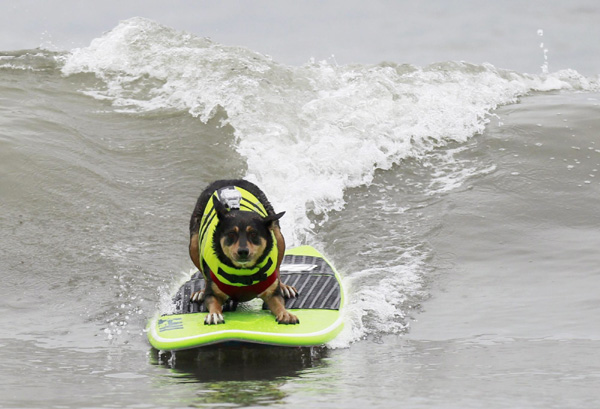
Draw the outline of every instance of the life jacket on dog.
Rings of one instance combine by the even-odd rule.
[[[213,196],[223,202],[230,209],[238,209],[242,211],[249,211],[257,213],[263,217],[267,217],[268,213],[264,206],[253,194],[242,188],[236,186],[232,186],[215,191],[205,207],[199,230],[199,253],[203,274],[209,275],[218,288],[230,297],[235,299],[242,294],[252,293],[259,294],[265,291],[269,286],[275,282],[278,276],[277,271],[278,252],[275,234],[270,231],[273,240],[273,244],[270,251],[261,263],[252,268],[238,268],[227,266],[220,261],[213,247],[213,239],[218,221],[217,213],[213,204]]]

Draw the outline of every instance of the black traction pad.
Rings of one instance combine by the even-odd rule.
[[[310,256],[294,255],[285,255],[280,270],[281,281],[286,284],[295,287],[299,294],[296,298],[285,299],[285,305],[287,309],[320,309],[339,310],[341,301],[341,293],[339,284],[333,270],[322,258]],[[207,312],[204,303],[189,302],[193,292],[204,290],[205,282],[201,273],[197,272],[187,282],[182,285],[174,297],[175,309],[174,314],[181,314],[203,312]],[[230,300],[223,307],[223,311],[234,311],[238,303]],[[265,304],[262,309],[266,309]]]

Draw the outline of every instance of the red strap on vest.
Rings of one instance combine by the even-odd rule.
[[[272,273],[265,281],[259,282],[255,284],[247,286],[233,286],[220,282],[211,269],[210,274],[212,281],[216,284],[218,288],[230,297],[235,300],[241,295],[245,295],[249,293],[253,293],[257,295],[261,294],[263,292],[276,281],[279,276],[279,271],[277,270]]]

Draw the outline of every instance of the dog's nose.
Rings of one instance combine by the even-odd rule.
[[[239,248],[237,252],[239,257],[242,259],[244,259],[248,257],[249,253],[249,249],[247,248]]]

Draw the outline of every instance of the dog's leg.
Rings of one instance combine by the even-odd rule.
[[[208,315],[206,316],[204,321],[205,325],[212,325],[221,324],[225,322],[223,317],[222,304],[214,295],[205,297],[204,302],[206,307],[208,311]]]
[[[267,305],[271,311],[275,315],[276,321],[280,324],[299,324],[299,319],[288,311],[285,308],[283,297],[280,295],[275,295],[264,300]]]
[[[199,250],[198,233],[194,233],[196,234],[192,234],[190,238],[189,251],[190,256],[195,266],[200,270]]]
[[[279,226],[273,224],[272,229],[274,234],[276,238],[277,243],[278,255],[277,266],[276,271],[279,271],[281,263],[282,263],[285,251],[285,241]],[[292,286],[289,286],[280,281],[280,290],[282,295],[286,298],[294,298],[299,294],[296,288]]]
[[[280,324],[299,324],[299,319],[293,314],[286,310],[283,296],[281,294],[280,283],[277,282],[272,285],[265,292],[260,295],[260,297],[266,304],[275,317],[277,322]]]
[[[213,325],[225,323],[223,315],[223,306],[227,300],[227,296],[217,289],[213,282],[209,282],[205,288],[205,294],[204,303],[207,310],[208,314],[205,318],[205,325]]]

